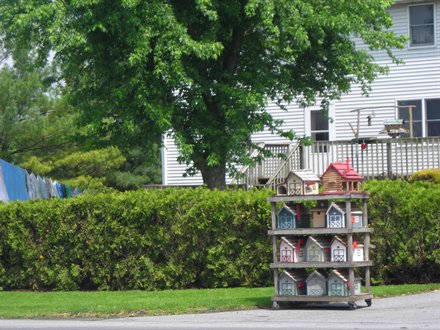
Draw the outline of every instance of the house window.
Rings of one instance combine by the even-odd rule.
[[[285,249],[287,250],[282,250],[281,253],[281,261],[284,262],[289,262],[293,259],[291,259],[292,253],[290,249]]]
[[[280,229],[289,229],[293,228],[293,218],[291,216],[285,215],[281,215],[280,218]]]
[[[320,251],[317,247],[313,246],[309,249],[308,253],[309,251],[309,261],[320,261]]]
[[[293,295],[293,284],[291,283],[286,282],[281,284],[281,295]]]
[[[339,248],[334,249],[334,261],[345,261],[345,249],[342,249],[338,247]]]
[[[342,296],[343,295],[342,284],[343,283],[335,282],[333,283],[331,283],[330,288],[332,295]]]
[[[342,219],[340,215],[338,214],[334,214],[336,215],[330,215],[330,228],[341,228],[342,226]]]
[[[311,136],[314,142],[318,142],[325,141],[329,141],[329,120],[327,116],[323,111],[319,110],[310,111],[311,121]],[[314,147],[314,152],[327,152],[327,145],[319,145]]]
[[[398,101],[398,118],[404,120],[404,127],[409,130],[410,126],[409,106],[412,106],[412,119],[413,137],[434,136],[440,136],[440,99],[427,99],[425,100],[416,100]]]
[[[426,120],[427,136],[440,136],[440,99],[429,99],[431,100],[426,100],[425,104],[426,108]]]
[[[426,46],[435,45],[435,35],[434,12],[434,4],[424,4],[420,5],[409,6],[409,21],[410,45],[411,47]]]

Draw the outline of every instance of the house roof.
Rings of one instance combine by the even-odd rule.
[[[296,249],[296,246],[290,241],[285,237],[281,237],[281,241],[285,242],[287,245],[294,249]]]
[[[284,270],[280,276],[281,278],[283,275],[286,276],[295,282],[297,282],[304,281],[305,279],[304,273],[300,272],[291,273]]]
[[[293,210],[288,206],[284,204],[282,208],[281,208],[278,213],[279,215],[281,211],[282,212],[283,209],[286,209],[288,212],[292,214],[292,216],[296,216],[296,212]]]
[[[347,277],[343,275],[343,274],[336,270],[332,270],[329,275],[328,278],[328,280],[332,280],[330,279],[335,276],[339,278],[345,282],[349,282],[348,281]]]
[[[345,214],[345,213],[336,203],[332,202],[328,208],[326,212],[327,215],[331,209],[334,208],[340,212],[341,214]]]
[[[345,246],[346,246],[346,242],[343,241],[340,237],[336,236],[335,235],[331,242],[331,246],[335,241],[337,241],[344,245]]]
[[[287,176],[286,181],[291,175],[295,175],[303,181],[305,182],[308,181],[315,181],[317,182],[321,180],[319,178],[312,170],[308,169],[299,169],[297,170],[291,171]]]
[[[344,180],[355,181],[363,181],[364,177],[360,176],[353,168],[350,164],[348,159],[346,162],[335,162],[331,163],[322,176],[323,178],[329,170],[333,169],[337,171],[341,176]]]
[[[310,236],[309,236],[307,240],[306,246],[307,245],[309,245],[311,241],[312,242],[320,247],[322,249],[331,247],[330,246],[329,241],[325,239],[321,238],[317,238]]]
[[[326,281],[326,279],[322,274],[315,270],[307,277],[306,282],[307,282],[314,278],[314,277],[318,277],[320,279],[324,281]]]

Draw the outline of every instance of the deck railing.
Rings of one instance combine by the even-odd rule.
[[[302,156],[304,168],[311,168],[317,175],[321,176],[331,162],[350,160],[351,164],[356,171],[367,179],[382,177],[383,178],[405,178],[422,169],[436,168],[440,168],[440,137],[431,137],[429,138],[412,138],[384,139],[368,141],[363,144],[353,141],[316,142],[310,146],[302,146]]]
[[[265,148],[274,148],[271,153],[275,154],[285,152],[287,158],[270,157],[252,167],[244,168],[242,178],[236,182],[247,187],[264,186],[274,190],[278,184],[282,183],[291,170],[309,168],[320,177],[331,163],[337,161],[345,161],[349,159],[352,166],[357,172],[368,180],[375,178],[406,178],[418,170],[433,168],[440,168],[440,137],[430,137],[428,138],[410,138],[382,139],[367,141],[363,144],[355,141],[337,141],[315,142],[309,146],[305,146],[297,144],[285,145],[265,145]]]
[[[267,181],[272,178],[278,169],[284,162],[289,153],[289,144],[260,144],[259,147],[270,152],[272,156],[263,158],[260,162],[258,162],[253,166],[247,166],[242,168],[240,178],[232,181],[232,184],[239,184],[248,187],[264,186]],[[251,158],[256,158],[261,155],[260,150],[254,150],[251,154]],[[281,159],[280,155],[286,156]]]

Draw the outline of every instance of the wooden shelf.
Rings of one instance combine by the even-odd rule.
[[[279,302],[312,302],[310,303],[317,302],[353,302],[363,300],[372,299],[373,295],[370,293],[362,293],[362,294],[351,296],[310,296],[306,295],[284,296],[273,296],[272,301]]]
[[[351,268],[364,267],[368,267],[372,266],[372,261],[355,261],[353,262],[301,262],[291,263],[275,262],[270,264],[270,269],[276,269],[281,268],[286,269],[291,268],[289,269],[310,268]]]
[[[305,201],[326,200],[332,200],[341,199],[345,200],[358,199],[369,199],[369,194],[365,192],[355,193],[357,192],[350,192],[352,193],[330,194],[309,195],[287,196],[272,196],[266,199],[269,202],[277,202],[300,201]]]
[[[365,227],[360,228],[355,228],[351,229],[343,228],[308,228],[286,229],[281,229],[269,230],[268,233],[269,236],[276,236],[281,235],[279,236],[293,235],[297,236],[304,235],[336,234],[345,234],[366,233],[370,233],[372,232],[371,228]]]

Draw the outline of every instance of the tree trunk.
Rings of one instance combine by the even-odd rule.
[[[208,188],[212,190],[215,189],[224,190],[226,187],[226,168],[225,164],[221,164],[213,167],[205,166],[201,169],[200,169],[203,179],[204,184],[206,184]]]

